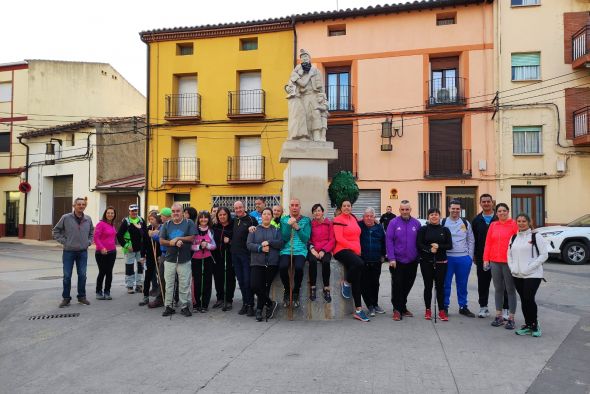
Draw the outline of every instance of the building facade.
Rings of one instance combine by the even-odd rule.
[[[145,113],[145,97],[131,85],[109,64],[37,60],[29,60],[21,62],[0,65],[0,213],[0,236],[24,236],[25,195],[19,191],[19,184],[24,180],[27,166],[27,148],[18,141],[23,132],[41,129],[94,117],[115,116],[138,116]],[[32,183],[32,192],[36,192],[36,184]]]

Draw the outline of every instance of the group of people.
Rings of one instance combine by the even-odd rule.
[[[72,270],[75,263],[78,275],[78,303],[89,305],[85,290],[87,249],[94,241],[99,272],[96,287],[96,299],[112,300],[110,290],[117,243],[122,247],[125,258],[125,282],[128,294],[143,293],[141,304],[153,308],[164,307],[163,316],[173,315],[179,305],[182,316],[191,316],[193,312],[207,313],[215,283],[216,299],[212,307],[228,311],[232,309],[236,279],[243,297],[239,315],[253,316],[259,321],[273,317],[279,303],[270,297],[271,284],[278,273],[283,286],[282,307],[299,308],[301,304],[301,286],[306,265],[309,271],[309,293],[303,296],[313,302],[318,299],[317,282],[319,264],[322,278],[321,298],[326,304],[332,301],[330,281],[332,258],[342,264],[346,271],[339,288],[342,297],[353,300],[355,319],[367,322],[372,316],[386,312],[379,304],[379,287],[382,264],[388,262],[391,278],[391,298],[394,322],[413,315],[406,305],[419,265],[424,283],[424,318],[447,321],[452,284],[454,277],[460,314],[469,317],[476,317],[468,308],[468,281],[472,263],[477,267],[480,319],[490,316],[488,304],[490,282],[494,282],[495,315],[491,325],[515,330],[516,292],[520,297],[525,323],[515,334],[541,336],[535,296],[543,277],[542,263],[549,257],[544,239],[533,234],[531,219],[525,214],[520,214],[513,220],[505,203],[494,205],[492,195],[482,194],[479,201],[482,211],[470,222],[461,216],[461,202],[453,199],[448,206],[449,216],[442,219],[439,208],[430,208],[425,226],[411,215],[412,208],[409,201],[402,199],[397,217],[390,207],[377,223],[374,208],[366,208],[360,221],[353,213],[351,201],[342,201],[333,220],[328,219],[321,203],[312,207],[311,218],[302,214],[300,200],[290,199],[286,215],[281,206],[268,207],[262,198],[255,201],[256,209],[248,214],[242,201],[234,202],[233,215],[228,207],[215,207],[210,211],[201,211],[175,203],[172,207],[150,212],[147,224],[138,214],[138,205],[129,205],[129,214],[116,230],[114,223],[117,212],[108,206],[95,229],[89,216],[84,214],[86,200],[79,198],[74,201],[73,212],[63,216],[53,230],[54,238],[63,245],[64,280],[61,307],[69,306]],[[432,311],[433,286],[435,293],[435,315]],[[364,299],[367,312],[361,306]]]

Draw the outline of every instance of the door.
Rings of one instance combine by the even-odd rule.
[[[6,223],[5,236],[18,236],[19,216],[19,210],[20,192],[6,192]]]
[[[137,195],[128,193],[112,193],[108,194],[106,200],[107,206],[111,206],[115,209],[117,216],[115,220],[115,227],[118,229],[122,221],[128,214],[128,209],[129,205],[134,204],[138,204],[138,199]],[[100,214],[102,215],[102,211]]]
[[[352,110],[351,99],[350,68],[346,67],[340,68],[331,68],[326,70],[327,76],[327,84],[326,91],[329,104],[329,111],[348,111]]]
[[[239,91],[238,95],[239,109],[239,114],[259,113],[263,112],[261,88],[261,76],[260,72],[243,72],[239,74]]]
[[[427,175],[434,176],[448,176],[455,177],[463,175],[462,146],[462,118],[456,119],[430,120],[429,125],[429,137],[428,168]]]
[[[512,187],[512,205],[511,209],[513,219],[520,213],[527,213],[531,219],[534,226],[537,227],[541,227],[545,225],[544,193],[544,187]]]
[[[193,75],[194,76],[183,76],[178,78],[178,95],[176,107],[177,112],[177,116],[194,116],[199,115],[198,95],[197,97],[198,89],[198,83],[197,76]]]
[[[326,140],[334,143],[334,148],[338,150],[338,159],[328,163],[328,177],[331,178],[340,171],[351,171],[355,177],[357,176],[355,167],[353,168],[354,164],[353,149],[353,141],[352,124],[339,124],[337,125],[329,125],[326,134]]]
[[[457,100],[457,69],[447,69],[445,70],[432,71],[431,96],[431,104],[442,104],[455,103]]]
[[[182,139],[178,140],[177,172],[173,172],[179,181],[193,181],[198,179],[197,174],[196,158],[197,154],[197,143],[196,139]]]
[[[446,216],[449,216],[448,207],[451,200],[460,200],[462,209],[461,216],[470,221],[476,216],[477,212],[477,202],[476,198],[477,192],[477,187],[446,187],[446,201],[445,208]]]
[[[239,139],[239,153],[238,164],[240,177],[239,180],[255,180],[262,179],[263,172],[262,169],[263,161],[261,155],[260,137],[244,137]]]
[[[59,176],[53,177],[53,220],[52,225],[54,226],[64,214],[72,212],[73,198],[73,178],[72,174],[67,176]]]

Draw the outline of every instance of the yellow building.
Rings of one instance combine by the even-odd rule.
[[[150,127],[147,154],[147,205],[153,209],[169,206],[176,201],[202,209],[209,209],[213,204],[231,206],[237,198],[246,200],[249,210],[253,205],[253,197],[266,196],[270,205],[280,200],[284,167],[279,162],[278,152],[287,135],[287,121],[288,111],[284,88],[293,66],[293,31],[290,19],[276,19],[268,21],[199,27],[155,30],[140,33],[141,39],[148,45],[148,116]]]

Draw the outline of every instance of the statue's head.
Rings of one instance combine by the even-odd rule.
[[[309,64],[311,61],[311,57],[309,53],[304,49],[301,49],[300,52],[300,58],[302,63],[305,64]]]

